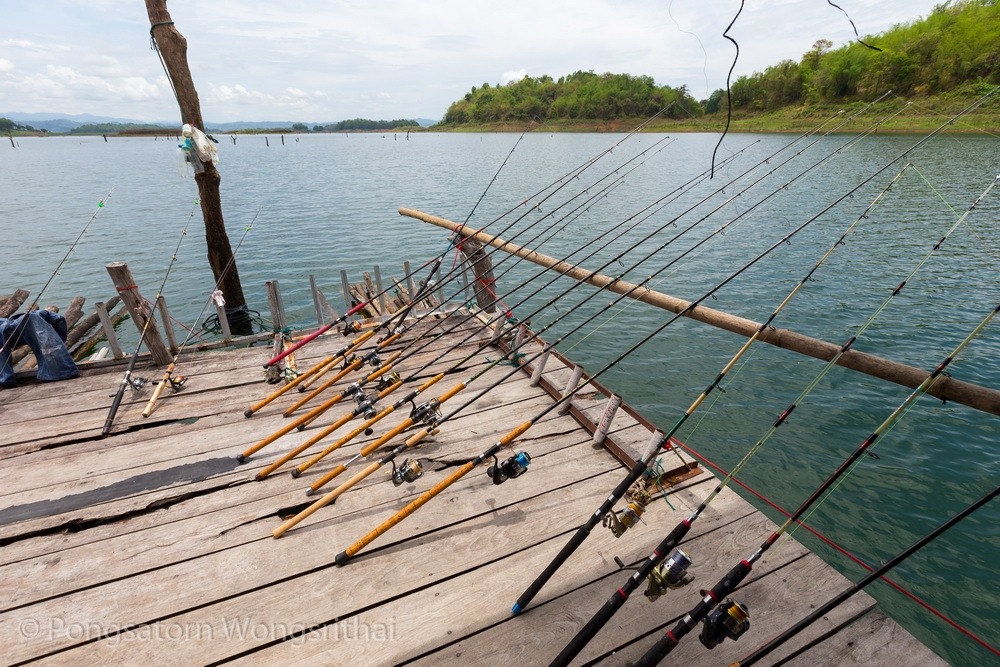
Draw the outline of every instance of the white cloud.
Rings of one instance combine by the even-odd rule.
[[[528,75],[524,67],[517,70],[509,70],[504,72],[501,76],[501,83],[505,85],[512,82],[518,81],[525,78]]]
[[[578,70],[648,75],[659,84],[687,85],[697,98],[723,86],[735,49],[721,34],[738,7],[730,0],[669,1],[657,0],[551,0],[545,3],[511,0],[501,4],[471,3],[466,0],[419,0],[371,2],[356,0],[286,5],[258,0],[171,0],[171,17],[188,42],[189,63],[207,120],[270,120],[292,111],[323,121],[350,118],[440,117],[449,104],[477,85],[511,82],[528,75],[561,77]],[[58,110],[166,120],[177,112],[157,56],[148,49],[148,16],[136,0],[55,0],[59,11],[40,11],[29,3],[13,3],[4,9],[4,24],[18,29],[0,43],[0,72],[5,77],[0,99],[21,105],[20,111],[49,111],[55,94],[71,107]],[[784,58],[798,59],[817,39],[827,38],[839,45],[854,37],[846,16],[824,3],[811,0],[760,0],[748,4],[731,32],[741,44],[736,76],[764,68]],[[884,31],[893,23],[926,14],[941,0],[855,0],[848,9],[862,34]]]

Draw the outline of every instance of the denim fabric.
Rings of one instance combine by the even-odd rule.
[[[54,381],[78,377],[78,370],[64,343],[69,329],[63,316],[46,310],[40,310],[15,315],[10,318],[0,318],[0,386],[9,387],[15,384],[14,372],[10,357],[14,347],[21,344],[29,345],[38,363],[37,370],[37,379],[43,381]]]

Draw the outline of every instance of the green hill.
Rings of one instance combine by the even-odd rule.
[[[889,129],[918,131],[935,123],[937,114],[950,114],[963,99],[984,94],[1000,82],[1000,0],[958,0],[937,6],[927,18],[897,25],[881,34],[862,38],[880,51],[855,42],[834,50],[829,40],[820,40],[798,61],[786,60],[732,82],[729,95],[736,122],[732,130],[794,130],[810,122],[810,118],[876,98],[891,90],[895,95],[921,101],[913,111],[896,119]],[[666,107],[663,119],[649,129],[718,129],[729,107],[726,90],[716,90],[706,100],[694,101],[684,87],[657,86],[651,77],[608,73],[578,72],[554,81],[551,76],[529,77],[504,85],[474,87],[463,98],[450,105],[438,129],[523,129],[528,122],[544,123],[548,129],[622,129],[624,119],[649,118]],[[983,118],[990,129],[997,129],[996,104]]]

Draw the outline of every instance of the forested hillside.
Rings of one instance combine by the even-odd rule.
[[[882,50],[875,50],[857,42],[835,49],[830,41],[821,38],[799,61],[787,60],[731,82],[731,101],[735,110],[753,113],[793,106],[816,105],[874,98],[890,90],[901,96],[935,96],[956,92],[976,94],[1000,82],[1000,0],[958,0],[937,6],[927,18],[899,25],[879,35],[865,37],[863,41]],[[555,80],[551,76],[529,77],[504,85],[477,86],[448,108],[442,123],[454,126],[537,120],[601,120],[648,117],[669,106],[664,116],[687,119],[726,111],[726,90],[718,89],[707,100],[695,101],[684,87],[657,86],[651,77],[581,71]]]
[[[832,102],[857,98],[874,98],[889,90],[903,96],[939,95],[960,88],[975,92],[980,84],[1000,84],[1000,0],[962,0],[940,5],[925,19],[897,26],[877,36],[864,37],[865,42],[882,50],[876,51],[856,42],[834,50],[830,41],[821,40],[797,62],[786,60],[753,75],[740,77],[731,86],[732,106],[753,110],[773,110],[787,105]],[[718,89],[706,103],[706,112],[716,111],[724,100],[724,91]]]

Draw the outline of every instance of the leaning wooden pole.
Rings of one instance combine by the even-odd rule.
[[[203,162],[204,169],[195,174],[205,226],[209,263],[218,287],[223,293],[226,303],[227,316],[232,332],[243,335],[252,334],[252,324],[246,309],[246,303],[232,249],[225,227],[220,192],[221,177],[213,162]],[[144,0],[151,26],[150,33],[175,93],[181,114],[182,122],[205,131],[198,95],[188,65],[186,40],[176,28],[166,7],[166,0]]]
[[[494,236],[473,230],[452,221],[408,208],[399,208],[399,214],[429,223],[475,239],[480,242],[580,281],[620,294],[627,294],[631,298],[746,337],[754,336],[760,327],[760,323],[700,305],[689,311],[690,302],[628,282],[600,274],[591,275],[591,271],[508,242]],[[852,349],[841,356],[837,365],[913,389],[921,385],[928,375],[927,371]],[[926,393],[942,400],[954,401],[981,411],[1000,416],[1000,391],[947,377],[936,382]],[[788,350],[825,361],[832,359],[840,349],[840,345],[810,337],[787,329],[768,328],[757,340]]]

